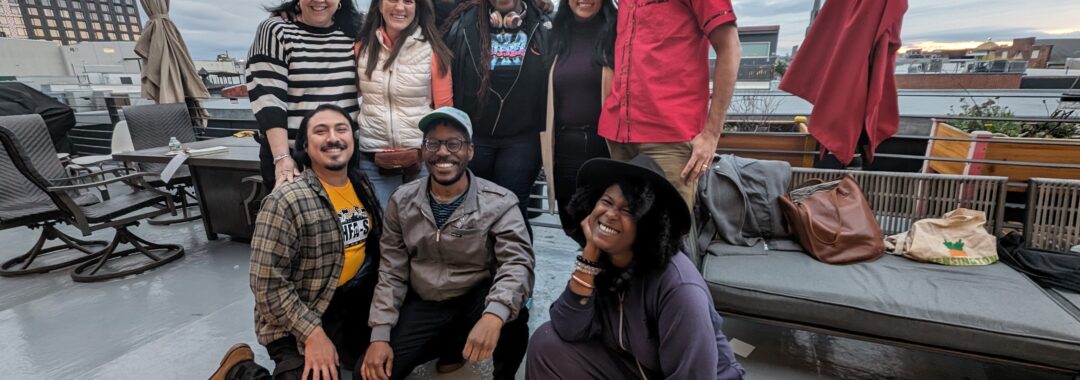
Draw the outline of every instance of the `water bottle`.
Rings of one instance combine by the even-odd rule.
[[[177,152],[182,150],[182,145],[176,137],[170,137],[169,143],[168,144],[170,152]]]

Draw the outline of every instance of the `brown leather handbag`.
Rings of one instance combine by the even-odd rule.
[[[803,248],[812,256],[820,261],[831,264],[847,264],[873,260],[884,254],[884,241],[882,232],[860,188],[851,176],[845,176],[842,180],[802,187],[791,191],[780,198],[780,204],[788,223],[791,232],[796,235]]]
[[[374,163],[381,169],[391,171],[396,170],[400,170],[404,173],[409,174],[414,174],[420,172],[421,151],[418,149],[405,149],[399,150],[376,152],[374,155]]]

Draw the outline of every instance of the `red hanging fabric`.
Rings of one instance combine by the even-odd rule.
[[[870,144],[866,159],[872,159],[873,152],[881,142],[895,134],[899,125],[899,112],[894,74],[896,54],[900,46],[901,21],[908,6],[907,0],[828,0],[809,31],[781,82],[779,88],[806,100],[814,105],[808,127],[811,134],[830,152],[846,165],[852,161],[861,132],[865,131]]]

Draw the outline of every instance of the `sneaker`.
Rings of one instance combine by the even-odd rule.
[[[251,348],[246,343],[239,343],[232,346],[226,353],[220,362],[219,367],[210,378],[210,380],[225,380],[226,376],[230,370],[238,364],[247,361],[254,360],[254,354]]]
[[[436,363],[436,369],[437,373],[442,374],[447,374],[456,371],[461,368],[465,365],[465,360],[462,358],[457,358],[457,361],[453,362],[448,362],[453,359],[438,358],[440,359]]]

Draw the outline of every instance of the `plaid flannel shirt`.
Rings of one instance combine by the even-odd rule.
[[[267,345],[275,340],[289,336],[295,337],[301,351],[309,334],[321,324],[321,317],[327,308],[334,293],[343,267],[343,239],[339,222],[326,192],[311,170],[305,170],[298,180],[284,184],[265,197],[258,215],[251,244],[250,286],[255,298],[255,318],[256,334],[260,344]],[[381,216],[370,183],[361,175],[349,175],[373,222],[368,242],[378,241],[380,226],[375,225]],[[378,245],[369,243],[365,249],[372,260],[365,260],[365,265],[378,259]]]

